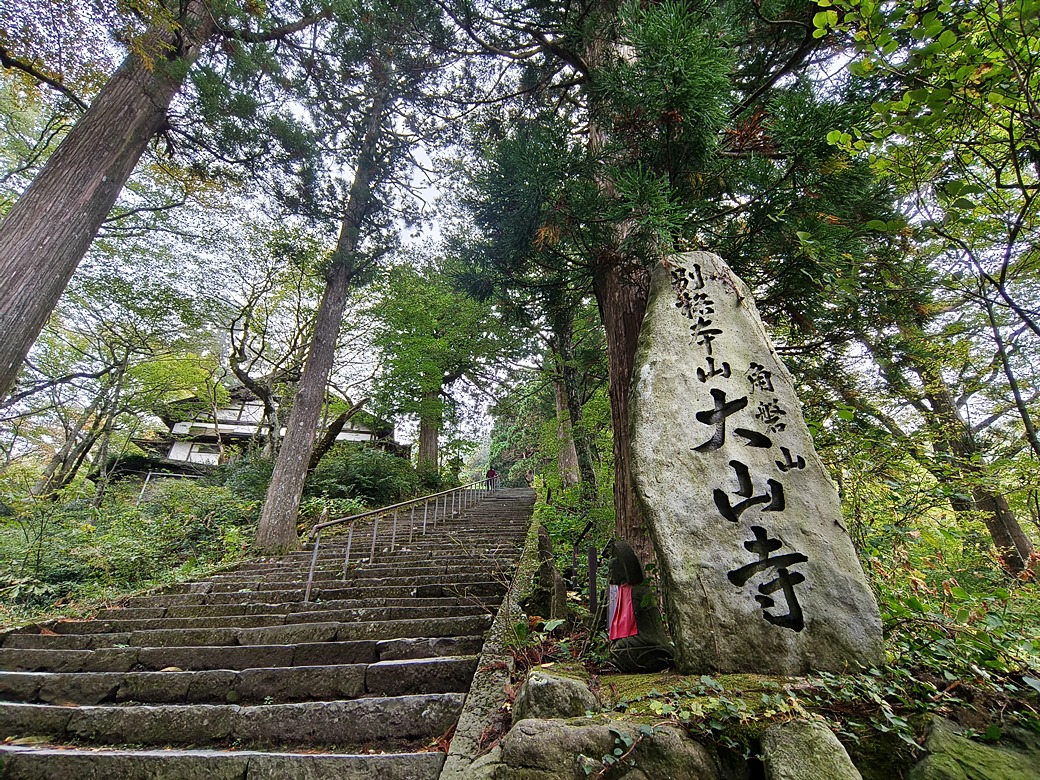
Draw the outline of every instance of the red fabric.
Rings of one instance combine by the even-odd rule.
[[[617,603],[609,629],[609,639],[614,640],[633,636],[638,634],[632,601],[632,586],[628,584],[618,585]]]

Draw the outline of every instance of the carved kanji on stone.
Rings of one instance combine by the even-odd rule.
[[[675,641],[677,666],[684,675],[745,672],[791,675],[872,667],[884,663],[880,616],[841,516],[838,494],[813,446],[791,378],[772,343],[749,290],[715,254],[699,252],[672,256],[655,268],[634,366],[630,408],[633,481],[656,551],[669,628]]]
[[[782,547],[783,543],[777,539],[770,539],[765,529],[759,526],[751,526],[755,538],[744,543],[745,548],[759,556],[758,560],[728,573],[728,578],[734,585],[743,586],[755,575],[764,571],[773,570],[777,573],[775,578],[759,586],[759,595],[755,597],[762,609],[766,620],[773,624],[800,632],[804,627],[803,613],[793,587],[805,581],[804,575],[789,571],[789,567],[809,561],[808,557],[798,552],[775,556],[770,555]],[[771,595],[781,590],[785,598],[788,612],[777,616],[767,611],[776,605]]]
[[[730,464],[736,473],[738,481],[738,488],[734,493],[745,500],[732,505],[729,495],[723,490],[717,488],[713,491],[714,503],[723,517],[732,522],[737,522],[741,514],[748,509],[759,504],[769,504],[762,511],[783,511],[785,507],[785,498],[782,484],[772,479],[767,480],[767,491],[760,495],[753,495],[753,484],[748,467],[739,461],[731,459]]]
[[[708,367],[707,372],[703,367],[698,367],[696,371],[699,380],[703,383],[717,376],[728,378],[732,375],[729,362],[722,361],[717,368],[714,356],[709,356],[705,359]]]
[[[751,386],[752,392],[757,389],[772,392],[774,389],[771,379],[772,375],[764,366],[755,362],[751,362],[748,371],[746,375]]]

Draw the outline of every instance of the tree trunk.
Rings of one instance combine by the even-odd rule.
[[[625,266],[616,259],[599,263],[595,276],[594,286],[606,334],[609,392],[613,435],[615,532],[630,544],[643,561],[653,560],[653,550],[632,483],[629,420],[629,399],[638,337],[649,296],[649,271],[638,265]]]
[[[1032,545],[1008,505],[1006,499],[979,482],[985,481],[986,468],[971,429],[958,410],[948,387],[937,367],[915,363],[914,369],[922,381],[932,413],[933,448],[938,444],[950,454],[953,465],[963,481],[973,483],[970,488],[975,510],[979,512],[989,531],[1001,562],[1011,573],[1018,574],[1026,569],[1033,549]]]
[[[615,224],[610,245],[594,248],[590,264],[593,270],[593,285],[606,335],[609,392],[613,435],[615,533],[626,540],[644,562],[654,559],[654,551],[632,484],[629,424],[629,397],[638,335],[649,298],[649,272],[643,263],[644,259],[630,257],[619,249],[631,227],[630,220],[622,219]],[[608,145],[608,124],[604,119],[610,112],[598,97],[594,80],[598,71],[608,68],[631,53],[622,50],[617,40],[619,2],[615,0],[597,0],[589,8],[583,59],[588,68],[589,156],[605,172],[607,162],[603,158]],[[614,201],[618,195],[615,184],[606,173],[596,175],[596,184],[605,202]]]
[[[553,382],[555,394],[555,403],[557,422],[558,456],[558,468],[562,486],[565,488],[574,486],[580,482],[580,474],[578,468],[578,458],[565,396],[565,391],[560,377],[554,377]]]
[[[79,120],[0,225],[0,360],[0,398],[7,396],[24,359],[151,138],[165,124],[167,108],[214,27],[206,0],[187,0],[181,25],[175,32],[157,27],[143,38],[142,50],[131,53],[108,81],[87,112]]]
[[[571,309],[561,304],[557,308],[557,313],[553,319],[553,347],[558,357],[559,371],[562,378],[562,390],[569,417],[571,436],[575,449],[583,499],[590,502],[596,498],[596,476],[592,448],[588,434],[582,426],[582,410],[573,343],[573,317]]]
[[[129,354],[126,354],[121,362],[117,376],[108,415],[101,434],[101,445],[95,458],[95,470],[97,474],[95,481],[95,495],[93,501],[95,508],[100,509],[104,500],[109,480],[107,466],[108,455],[116,418],[120,411],[120,405],[122,401],[122,391],[129,360]]]
[[[351,408],[337,416],[329,425],[320,441],[315,447],[310,459],[307,470],[308,475],[313,472],[324,456],[334,445],[339,434],[350,419],[367,404],[370,398],[366,397],[354,404]]]
[[[255,548],[262,553],[274,554],[298,548],[299,542],[296,527],[299,505],[334,356],[350,281],[362,268],[357,255],[362,225],[371,203],[371,188],[377,166],[376,151],[382,132],[382,121],[388,98],[384,88],[374,98],[367,115],[366,134],[359,152],[356,173],[350,191],[337,245],[327,277],[327,286],[318,309],[311,343],[276,462],[258,525]]]
[[[95,396],[90,405],[76,420],[63,445],[52,457],[31,490],[34,496],[45,496],[53,492],[62,481],[64,472],[69,464],[75,461],[78,455],[80,446],[85,444],[89,448],[96,441],[97,431],[88,432],[86,438],[80,438],[87,424],[95,416],[106,394],[102,392]]]
[[[429,391],[424,394],[421,404],[419,439],[419,446],[417,466],[439,469],[439,434],[442,424],[442,417],[440,404],[441,388]]]

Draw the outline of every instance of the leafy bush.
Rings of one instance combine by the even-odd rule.
[[[274,463],[270,460],[263,459],[254,454],[234,461],[215,471],[209,482],[213,484],[219,484],[224,486],[238,497],[250,500],[263,501],[272,475]]]
[[[237,558],[249,545],[260,503],[242,499],[225,487],[204,485],[192,480],[162,480],[151,484],[148,501],[136,505],[136,485],[113,493],[99,510],[90,502],[80,499],[66,502],[34,501],[2,524],[0,534],[0,599],[22,608],[39,608],[63,600],[97,594],[104,590],[133,588],[166,577],[181,567],[195,568]]]
[[[309,480],[305,492],[306,497],[347,498],[360,499],[373,506],[391,504],[418,493],[421,481],[409,461],[377,449],[347,445],[339,445],[322,459]]]

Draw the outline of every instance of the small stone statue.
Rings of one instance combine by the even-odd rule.
[[[659,672],[670,666],[674,655],[674,649],[663,628],[660,613],[652,592],[643,584],[645,576],[637,555],[625,541],[618,539],[611,542],[612,556],[608,565],[610,592],[608,615],[608,631],[610,638],[610,660],[620,671],[628,673],[644,673]]]

